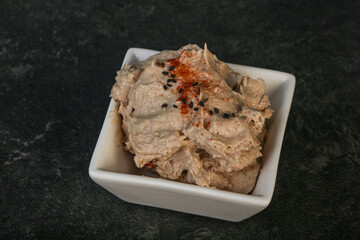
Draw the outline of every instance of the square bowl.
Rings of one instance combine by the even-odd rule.
[[[89,174],[92,180],[121,199],[128,202],[178,211],[236,222],[241,221],[265,209],[269,204],[273,194],[281,148],[287,120],[295,87],[295,77],[290,74],[271,70],[232,64],[227,64],[237,72],[248,74],[252,78],[262,78],[266,84],[266,92],[270,99],[274,114],[268,121],[269,134],[263,148],[262,168],[254,189],[250,194],[242,194],[209,188],[163,179],[145,169],[138,169],[133,160],[133,155],[124,150],[121,142],[122,136],[120,117],[117,113],[117,102],[111,100],[89,167]],[[130,64],[144,60],[159,51],[136,48],[130,48],[126,54],[122,66],[126,62]],[[231,86],[236,83],[227,83]]]

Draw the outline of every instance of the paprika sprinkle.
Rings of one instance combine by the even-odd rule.
[[[171,64],[169,69],[176,78],[177,79],[171,82],[178,83],[177,88],[176,88],[179,94],[177,101],[181,101],[180,111],[182,115],[193,114],[187,110],[188,108],[192,108],[194,104],[194,99],[197,103],[199,101],[200,87],[193,88],[201,84],[202,86],[206,88],[210,85],[208,75],[202,67],[195,67],[194,64],[196,57],[192,52],[187,51],[183,51],[178,58],[167,60]],[[203,101],[199,106],[204,106]],[[195,111],[199,110],[198,108],[194,108]],[[185,103],[190,102],[188,106]]]

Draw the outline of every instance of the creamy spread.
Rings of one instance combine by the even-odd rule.
[[[265,93],[265,82],[261,79],[252,79],[246,75],[234,71],[225,63],[221,61],[205,47],[202,49],[196,45],[188,45],[176,51],[167,50],[155,55],[144,61],[125,66],[117,72],[116,81],[111,92],[111,97],[120,103],[118,111],[122,118],[122,128],[125,134],[125,149],[133,153],[136,166],[140,168],[145,167],[154,169],[162,177],[169,179],[210,187],[242,193],[250,193],[254,187],[260,170],[261,151],[266,133],[265,120],[272,115],[269,98]],[[237,83],[231,88],[227,83],[228,79]]]

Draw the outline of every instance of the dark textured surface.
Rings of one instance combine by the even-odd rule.
[[[175,3],[167,1],[86,1],[0,1],[0,202],[0,239],[17,238],[58,238],[189,239],[356,239],[360,234],[360,175],[359,105],[360,71],[360,4],[356,1],[226,1],[191,2],[182,0]],[[234,223],[127,203],[118,199],[91,181],[88,175],[88,165],[110,100],[108,96],[117,70],[128,47],[139,47],[159,50],[176,49],[188,43],[203,45],[205,41],[221,61],[273,69],[293,73],[297,79],[296,89],[283,144],[273,201],[264,211],[240,223]]]

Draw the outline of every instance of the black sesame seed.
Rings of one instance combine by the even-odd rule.
[[[177,105],[173,105],[174,108],[177,108]]]
[[[201,101],[199,103],[200,106],[204,107],[204,103],[205,102]]]
[[[197,86],[198,84],[198,82],[196,82],[191,86]]]
[[[229,114],[225,113],[224,112],[223,118],[228,119],[229,118]]]
[[[169,72],[170,71],[174,70],[175,66],[170,66],[169,68]]]
[[[172,79],[167,79],[168,84],[170,82],[172,82]]]
[[[211,116],[213,113],[213,111],[211,110],[209,112]]]
[[[215,113],[219,113],[219,109],[218,108],[214,108]]]
[[[193,106],[193,102],[191,101],[189,105],[190,108],[194,107]]]
[[[175,78],[175,75],[173,74],[170,75],[172,76],[170,77]]]
[[[183,98],[182,99],[183,104],[186,104],[186,100],[187,99]]]
[[[171,79],[172,82],[175,83],[176,83],[176,80],[175,79]]]
[[[168,87],[165,85],[163,87],[166,91]]]
[[[172,85],[168,83],[167,85],[168,87],[172,87]]]
[[[181,93],[183,90],[181,87],[178,92],[179,93]]]
[[[165,103],[160,106],[164,108],[165,108],[169,105]]]
[[[167,71],[163,71],[162,74],[164,75],[168,75],[168,72]]]
[[[197,93],[198,96],[200,93],[200,88],[199,88],[196,93]]]
[[[231,117],[235,117],[235,113],[230,114],[233,116]]]
[[[199,109],[198,108],[194,108],[194,111],[198,111]]]
[[[204,102],[208,101],[208,98],[206,98],[202,101]]]

